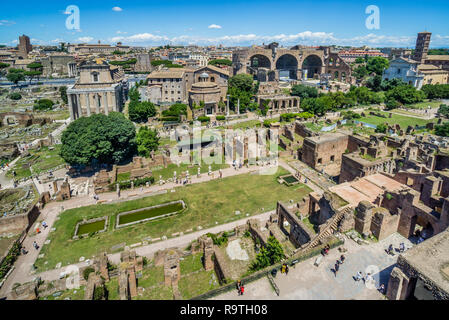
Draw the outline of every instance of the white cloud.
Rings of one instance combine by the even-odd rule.
[[[121,12],[124,10],[122,8],[118,7],[113,7],[112,10],[116,12]]]
[[[115,33],[120,34],[127,34],[127,32],[118,31]]]
[[[0,26],[10,26],[16,24],[14,21],[4,20],[0,20]]]
[[[85,37],[81,37],[76,40],[82,42],[87,43],[91,42],[95,39],[94,38],[87,36]]]
[[[171,40],[168,37],[164,36],[155,35],[148,33],[143,33],[139,34],[136,34],[131,36],[125,37],[122,36],[116,37],[111,38],[110,41],[113,42],[124,41],[129,43],[150,42],[167,41]]]
[[[221,29],[223,28],[219,25],[215,24],[212,24],[207,28],[212,29]]]

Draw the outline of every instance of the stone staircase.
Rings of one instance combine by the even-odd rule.
[[[334,215],[332,218],[323,225],[320,232],[309,242],[296,251],[301,251],[305,253],[311,250],[318,245],[319,245],[320,241],[333,234],[337,231],[340,222],[346,213],[350,212],[352,213],[353,208],[347,207]]]

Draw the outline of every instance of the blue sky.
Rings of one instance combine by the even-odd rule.
[[[177,1],[172,0],[120,1],[88,1],[84,0],[62,1],[31,1],[25,0],[22,7],[13,1],[3,1],[0,16],[0,44],[14,45],[21,34],[29,35],[33,44],[56,44],[61,41],[74,43],[83,42],[92,42],[113,43],[120,41],[126,44],[140,46],[167,44],[201,44],[247,45],[266,43],[276,41],[284,45],[304,44],[309,45],[329,44],[414,47],[417,32],[426,30],[433,33],[431,47],[449,47],[449,0],[431,0],[427,1],[407,0],[336,1],[322,0],[307,1],[223,0],[218,2],[199,0]],[[364,10],[370,5],[376,5],[380,11],[380,30],[368,30],[364,24],[368,16]],[[77,5],[80,10],[80,30],[68,30],[65,23],[68,16],[65,12],[68,5]]]

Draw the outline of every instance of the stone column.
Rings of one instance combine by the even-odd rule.
[[[228,95],[227,103],[227,107],[226,112],[227,116],[229,116],[230,106],[230,98]]]
[[[240,113],[240,99],[238,99],[237,108],[237,115],[241,114]]]
[[[80,104],[80,99],[78,94],[76,94],[75,97],[75,107],[76,105],[75,109],[76,117],[78,118],[82,117],[82,110]]]
[[[109,110],[108,99],[108,95],[106,91],[103,95],[104,101],[105,115],[109,115]]]
[[[85,94],[86,104],[87,111],[87,115],[88,117],[91,116],[90,100],[89,94]]]
[[[97,95],[94,95],[94,97],[96,108],[96,113],[99,114],[100,114],[101,110],[100,111],[100,106],[98,102],[99,94],[95,94]]]
[[[72,95],[70,94],[68,94],[68,106],[70,114],[70,117],[73,122],[75,119],[73,109],[73,104]]]

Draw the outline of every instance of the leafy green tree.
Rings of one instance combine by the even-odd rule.
[[[413,104],[418,102],[422,102],[426,97],[426,93],[424,91],[420,91],[411,85],[400,85],[387,92],[386,95],[387,100],[393,99],[401,103],[406,104]]]
[[[209,61],[208,65],[219,66],[230,66],[232,65],[232,61],[227,59],[216,59]]]
[[[382,76],[384,70],[389,68],[390,63],[389,63],[388,59],[381,57],[370,57],[367,62],[366,67],[367,70],[371,73]]]
[[[303,99],[306,98],[314,98],[318,97],[318,92],[317,88],[303,85],[295,85],[292,87],[291,94],[293,96],[297,96]]]
[[[52,100],[48,99],[42,99],[38,101],[37,102],[33,108],[36,111],[47,111],[52,109],[54,104],[54,103]]]
[[[10,99],[13,100],[17,100],[15,101],[22,99],[22,95],[20,93],[16,92],[12,93],[9,96]]]
[[[59,88],[59,90],[60,96],[63,102],[67,105],[68,104],[67,87],[65,86],[63,86]]]
[[[132,122],[126,118],[123,114],[116,112],[111,112],[108,116],[101,114],[95,114],[89,117],[83,117],[76,120],[69,125],[67,129],[63,132],[61,140],[62,144],[60,155],[65,161],[71,165],[89,165],[94,163],[107,164],[118,164],[134,155],[136,151],[136,144],[135,140],[136,134],[136,130]]]
[[[448,137],[449,137],[449,122],[445,122],[444,124],[440,125],[436,125],[435,128],[435,134],[439,136]]]
[[[156,108],[154,104],[150,102],[136,102],[132,101],[129,105],[129,117],[131,121],[135,122],[144,123],[148,121],[148,118],[153,117],[156,115]]]
[[[25,79],[25,74],[24,70],[18,69],[10,69],[9,72],[6,77],[9,81],[14,83],[16,86],[20,81],[24,81]]]
[[[170,108],[168,110],[164,110],[161,114],[165,117],[179,117],[182,115],[187,115],[187,110],[188,106],[184,104],[178,103],[171,105]]]
[[[244,74],[240,74],[230,78],[228,82],[228,93],[230,97],[230,102],[235,109],[240,99],[240,110],[247,109],[252,101],[252,97],[256,94],[258,89],[258,85],[254,81],[251,75]]]
[[[254,270],[259,270],[270,266],[282,261],[285,257],[282,247],[278,241],[274,237],[270,236],[268,240],[266,246],[261,248],[260,253],[256,257],[256,261],[253,263],[252,268]]]
[[[139,130],[136,137],[137,149],[138,154],[143,157],[149,157],[151,153],[151,151],[157,151],[159,145],[159,141],[160,139],[156,130],[152,130],[144,126],[139,129]]]
[[[441,104],[438,111],[439,114],[447,118],[449,117],[449,106],[445,104]]]
[[[386,133],[387,129],[387,125],[385,124],[379,124],[375,130],[376,133]]]
[[[361,65],[354,69],[352,74],[356,77],[356,79],[360,80],[366,77],[369,73],[369,72],[366,67],[367,66]]]
[[[10,66],[11,65],[6,63],[0,62],[0,76],[3,75],[4,75],[4,71],[2,71]]]

